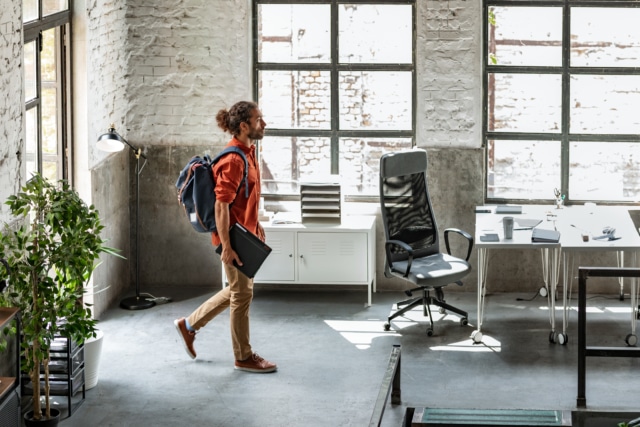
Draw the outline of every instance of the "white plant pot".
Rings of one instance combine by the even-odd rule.
[[[85,367],[85,390],[91,389],[97,385],[98,381],[98,372],[102,345],[104,334],[101,330],[96,330],[96,338],[91,337],[85,341],[84,353]]]

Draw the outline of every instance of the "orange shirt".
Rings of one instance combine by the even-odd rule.
[[[236,223],[240,223],[249,231],[258,234],[259,204],[261,195],[260,172],[256,157],[256,146],[247,147],[240,141],[234,137],[226,146],[236,146],[242,149],[247,159],[248,169],[247,184],[250,196],[246,197],[244,184],[237,193],[238,187],[241,183],[245,167],[244,162],[238,154],[232,153],[222,157],[213,168],[213,173],[216,184],[215,188],[216,200],[231,204],[230,215],[230,226]],[[212,232],[212,242],[215,247],[221,243],[217,232]]]

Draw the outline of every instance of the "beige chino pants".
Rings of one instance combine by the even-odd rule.
[[[250,357],[253,353],[250,343],[250,330],[249,311],[253,296],[253,280],[248,278],[234,267],[223,264],[229,285],[204,302],[188,318],[189,324],[197,331],[226,309],[230,307],[230,322],[231,338],[235,360],[244,360]]]

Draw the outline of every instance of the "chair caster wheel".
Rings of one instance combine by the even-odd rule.
[[[447,312],[446,311],[445,309],[441,307],[440,309],[439,307],[439,314],[443,315]]]
[[[560,345],[566,345],[568,341],[568,337],[567,334],[561,333],[557,335],[557,340]]]
[[[549,342],[551,343],[555,343],[556,341],[556,335],[554,331],[551,331],[549,335]]]
[[[630,334],[626,336],[625,341],[626,342],[628,346],[632,346],[632,347],[636,346],[637,342],[637,336],[633,334]]]
[[[390,329],[390,323],[385,323],[383,327],[385,331],[389,331]]]
[[[468,319],[466,318],[461,318],[460,321],[460,325],[462,326],[466,326],[468,323]]]
[[[483,336],[482,332],[476,330],[471,334],[471,338],[475,344],[481,343]]]
[[[539,290],[539,295],[542,297],[546,297],[548,294],[548,292],[546,288],[545,287],[541,287]]]
[[[426,333],[429,337],[433,336],[434,332],[433,329],[429,328],[431,329],[428,329]]]

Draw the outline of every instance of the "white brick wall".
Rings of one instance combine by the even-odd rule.
[[[417,103],[417,142],[419,146],[430,147],[449,147],[476,148],[480,146],[482,129],[481,82],[482,2],[475,0],[431,0],[417,2]]]
[[[23,127],[23,104],[22,89],[23,85],[22,60],[22,39],[21,8],[22,2],[10,0],[0,0],[0,59],[0,115],[0,223],[10,221],[11,217],[7,207],[3,202],[11,195],[17,193],[24,179],[24,168],[22,147],[24,135]]]
[[[220,108],[227,108],[240,99],[252,99],[250,64],[251,57],[250,22],[250,0],[219,0],[215,2],[200,0],[187,0],[182,2],[138,0],[127,2],[126,20],[128,37],[126,51],[127,106],[125,121],[129,130],[128,141],[139,144],[176,145],[223,144],[229,138],[216,128],[215,115]]]
[[[127,137],[125,115],[129,108],[126,97],[127,93],[127,72],[128,56],[126,50],[129,36],[126,21],[127,2],[123,0],[86,0],[87,25],[87,40],[86,55],[87,85],[88,89],[87,98],[87,140],[93,142],[100,134],[105,132],[110,124],[114,123],[117,129],[123,136]],[[89,144],[92,148],[89,152],[89,168],[93,167],[108,155],[100,152],[95,148],[95,144]]]

